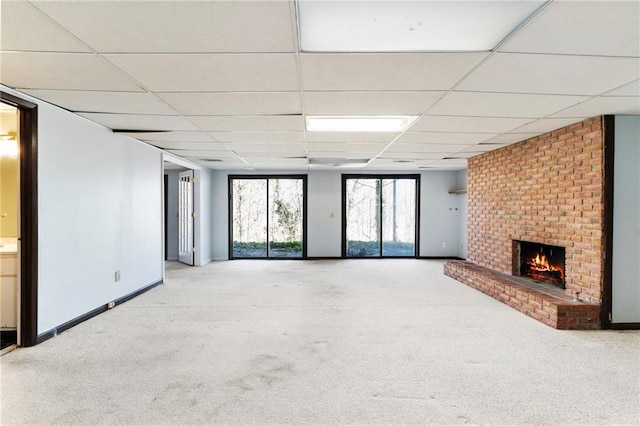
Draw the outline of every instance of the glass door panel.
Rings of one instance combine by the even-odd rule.
[[[371,257],[380,256],[380,236],[381,232],[380,201],[380,179],[355,178],[346,180],[346,257]]]
[[[244,258],[267,257],[267,179],[233,179],[233,250],[232,257],[237,258]]]
[[[269,194],[269,227],[268,231],[269,241],[268,257],[283,257],[287,258],[303,256],[302,246],[303,242],[303,209],[304,199],[302,179],[287,179],[273,178],[268,180]]]
[[[415,256],[415,245],[416,237],[415,233],[416,225],[416,180],[412,179],[383,179],[381,196],[382,200],[382,256]]]

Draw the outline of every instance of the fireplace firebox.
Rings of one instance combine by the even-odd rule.
[[[562,289],[565,289],[565,248],[538,243],[527,242],[523,241],[514,241],[514,274],[530,278],[536,281],[549,283]]]

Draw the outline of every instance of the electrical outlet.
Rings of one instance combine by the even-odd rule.
[[[121,273],[118,269],[118,271],[116,271],[114,275],[115,281],[115,282],[119,282],[121,278]]]
[[[442,244],[442,248],[446,248],[447,247],[447,243],[443,241]]]

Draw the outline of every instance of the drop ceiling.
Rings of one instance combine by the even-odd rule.
[[[445,51],[418,51],[388,52],[388,43],[366,52],[308,52],[300,49],[297,5],[292,1],[1,1],[0,74],[2,84],[56,105],[124,134],[214,169],[300,170],[309,168],[310,159],[329,159],[313,165],[313,169],[332,168],[332,160],[369,160],[360,170],[457,170],[465,168],[467,158],[600,114],[640,114],[640,3],[636,1],[529,1],[538,10],[519,26],[505,25],[506,36],[484,51]],[[338,133],[305,131],[306,115],[348,116],[415,115],[420,116],[406,132],[391,133],[353,132]],[[367,8],[368,30],[377,4],[400,12],[404,6],[435,12],[450,6],[451,2],[338,2]],[[393,32],[413,42],[431,31],[417,20],[402,26],[402,13],[387,14]],[[464,19],[478,2],[454,2]],[[501,9],[505,0],[484,2],[487,8]],[[322,8],[322,2],[301,1],[313,9]]]

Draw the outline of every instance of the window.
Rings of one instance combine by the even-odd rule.
[[[418,254],[417,245],[418,237],[417,228],[419,175],[343,175],[343,257],[414,257]]]
[[[229,176],[230,204],[230,258],[306,258],[306,175],[287,176],[251,176]]]

